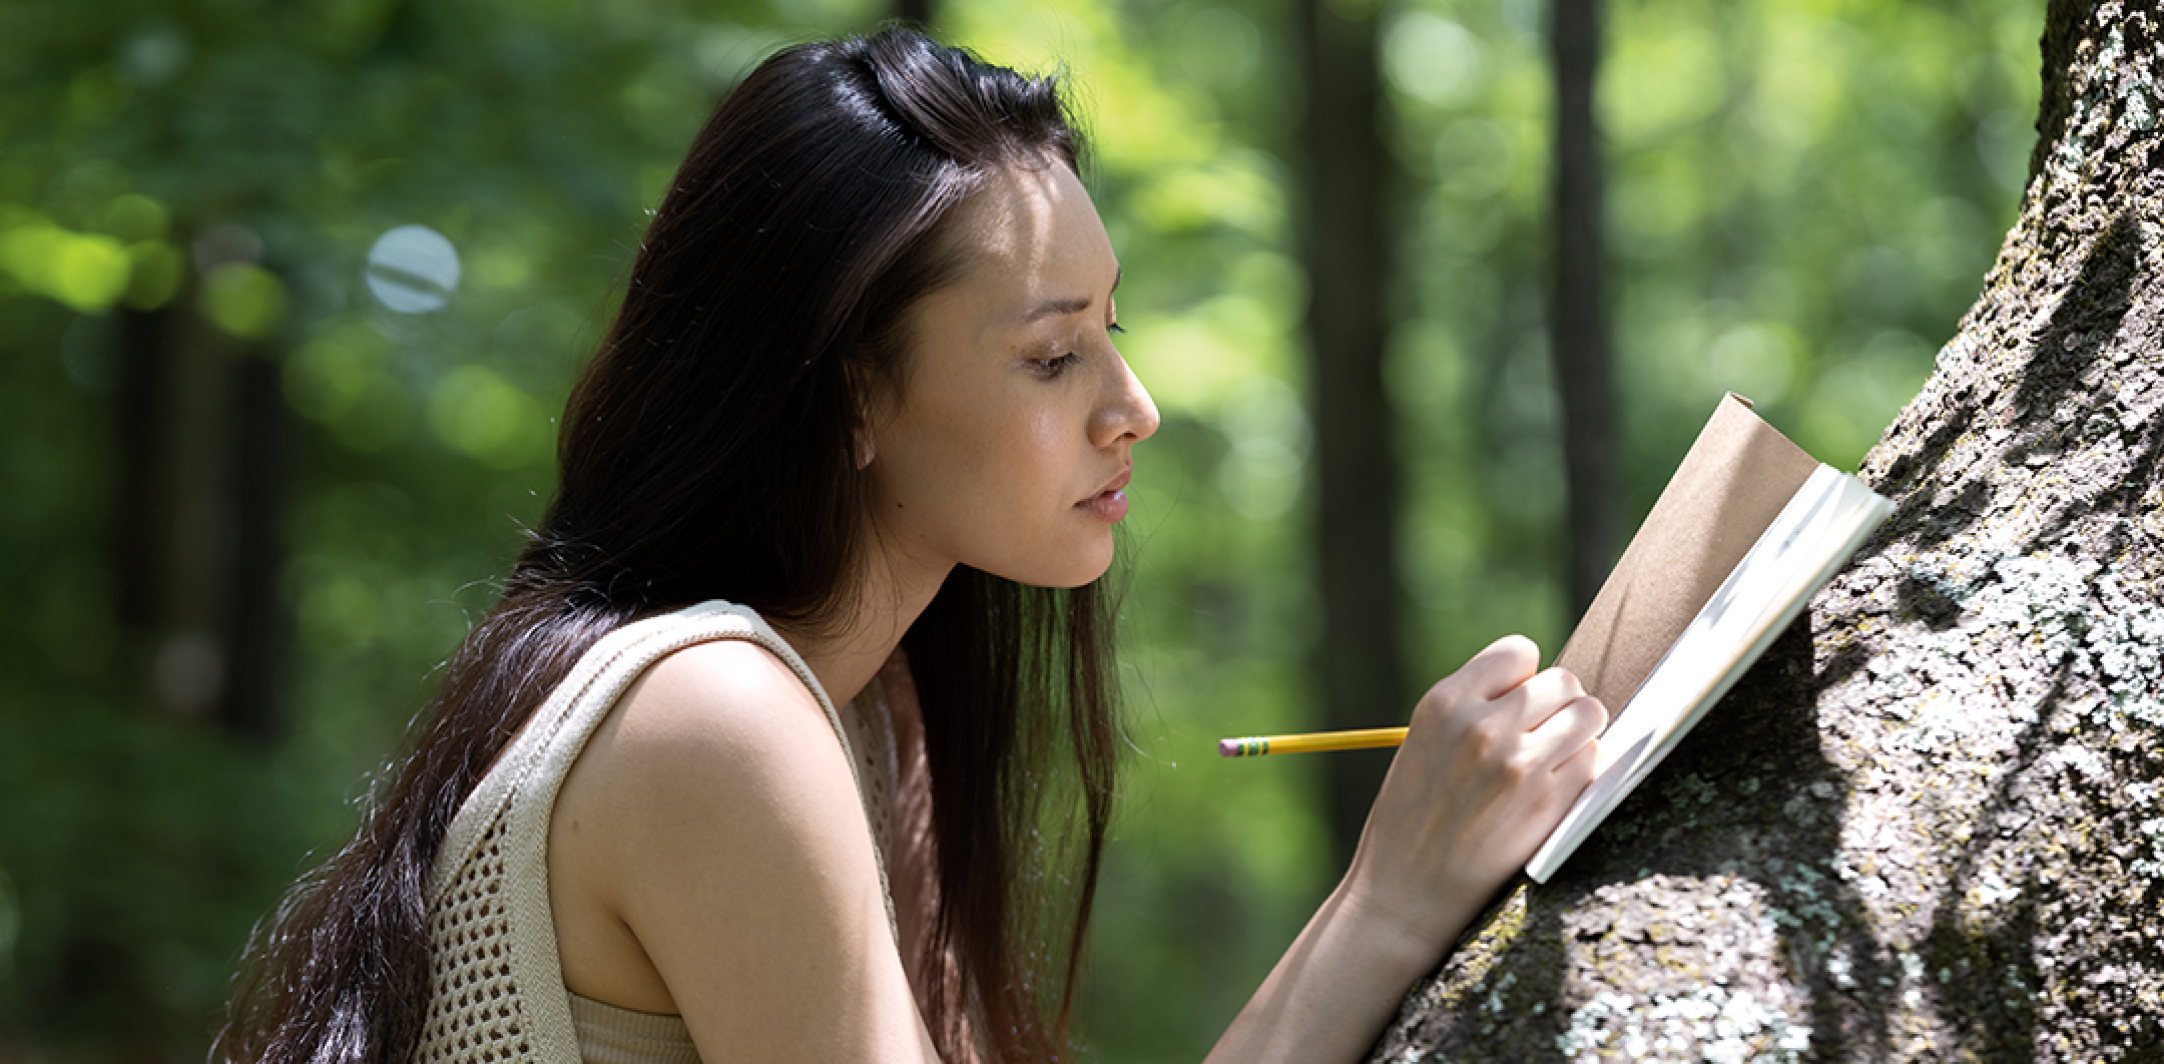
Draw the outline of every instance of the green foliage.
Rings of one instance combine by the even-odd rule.
[[[862,0],[528,2],[34,0],[0,6],[0,579],[15,599],[0,626],[0,974],[0,1057],[195,1059],[243,936],[297,870],[352,830],[351,802],[386,756],[550,490],[551,415],[603,324],[642,219],[713,98],[779,41],[871,25],[884,11]],[[1071,72],[1095,139],[1090,179],[1124,264],[1123,347],[1164,410],[1163,430],[1139,451],[1124,630],[1133,745],[1097,924],[1083,1033],[1095,1056],[1128,1062],[1199,1057],[1333,882],[1307,759],[1222,762],[1216,738],[1309,726],[1308,656],[1316,622],[1302,539],[1310,503],[1292,132],[1298,89],[1290,6],[1253,0],[949,0],[940,28],[998,61]],[[1722,389],[1736,388],[1828,461],[1851,466],[1923,375],[1986,268],[2025,174],[2038,4],[2007,0],[1887,5],[1816,0],[1631,0],[1610,7],[1604,97],[1629,488],[1641,513]],[[1424,685],[1503,631],[1525,630],[1553,648],[1567,627],[1556,576],[1562,477],[1541,310],[1548,92],[1535,0],[1408,0],[1385,9],[1381,52],[1397,116],[1388,130],[1406,171],[1391,378],[1412,485],[1405,559],[1414,664]],[[270,352],[294,420],[279,596],[292,622],[280,684],[284,732],[266,748],[158,707],[159,636],[123,626],[117,597],[128,530],[116,527],[124,315],[164,307],[210,326],[210,350]],[[455,275],[371,251],[389,231],[414,224],[441,235],[456,252]]]
[[[2040,3],[1994,0],[1916,4],[1623,0],[1608,4],[1599,104],[1605,139],[1611,279],[1629,511],[1642,515],[1724,390],[1751,396],[1768,419],[1826,462],[1851,469],[1929,372],[1932,357],[1973,297],[2015,210],[2033,135]],[[1456,666],[1500,631],[1523,629],[1554,651],[1568,630],[1553,574],[1560,566],[1561,461],[1543,315],[1548,98],[1539,6],[1531,1],[1414,0],[1387,23],[1383,44],[1408,188],[1401,280],[1407,313],[1392,372],[1416,487],[1405,562],[1416,608],[1410,657],[1423,679]],[[1423,56],[1445,57],[1467,73],[1449,76],[1421,64]]]

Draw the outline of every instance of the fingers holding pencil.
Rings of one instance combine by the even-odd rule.
[[[1539,671],[1540,650],[1537,644],[1527,636],[1513,634],[1499,638],[1477,653],[1461,669],[1435,684],[1438,691],[1450,687],[1458,697],[1468,697],[1485,701],[1501,699],[1518,689]]]
[[[1575,675],[1561,668],[1550,668],[1531,677],[1505,697],[1517,713],[1516,726],[1529,734],[1529,743],[1544,759],[1560,764],[1599,735],[1606,725],[1607,713],[1602,703],[1587,693]]]
[[[1528,770],[1542,768],[1571,778],[1557,781],[1555,795],[1575,796],[1595,755],[1588,750],[1605,726],[1608,713],[1569,670],[1554,667],[1538,671],[1539,653],[1536,644],[1522,636],[1505,636],[1478,653],[1456,673],[1438,682],[1415,710],[1416,720],[1427,715],[1446,744],[1470,743],[1470,760],[1490,770],[1507,764]]]
[[[1604,728],[1608,715],[1600,703],[1586,694],[1574,675],[1557,667],[1536,673],[1539,651],[1533,641],[1515,634],[1496,641],[1468,662],[1467,666],[1438,685],[1431,697],[1451,698],[1468,694],[1485,701],[1508,701],[1518,706],[1518,728],[1551,736],[1553,742],[1573,750]],[[1225,738],[1219,741],[1219,754],[1225,758],[1399,747],[1410,729],[1397,727]],[[1457,690],[1443,690],[1446,683]]]

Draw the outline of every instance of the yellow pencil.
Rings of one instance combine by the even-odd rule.
[[[1395,727],[1272,736],[1261,736],[1221,739],[1218,752],[1225,757],[1236,757],[1305,752],[1319,752],[1400,746],[1408,730],[1404,727]]]

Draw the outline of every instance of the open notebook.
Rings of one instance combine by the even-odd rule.
[[[1818,462],[1755,415],[1746,399],[1730,394],[1721,401],[1561,652],[1556,664],[1571,669],[1614,715],[1602,737],[1598,775],[1531,860],[1526,873],[1543,883],[1677,744],[1761,654],[1887,515],[1891,505],[1857,479]]]

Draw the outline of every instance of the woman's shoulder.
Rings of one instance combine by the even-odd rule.
[[[824,710],[788,665],[756,643],[732,639],[696,644],[660,658],[628,689],[576,762],[553,811],[549,860],[552,898],[567,986],[577,993],[631,1009],[684,1014],[696,1033],[734,1009],[719,1002],[760,1000],[761,968],[797,951],[838,949],[856,936],[886,934],[883,886],[849,765]],[[716,914],[759,914],[748,923]]]
[[[649,666],[625,692],[580,761],[604,761],[629,771],[625,784],[711,788],[717,767],[756,771],[762,777],[775,762],[839,756],[833,727],[817,698],[786,662],[755,641],[731,638],[701,642],[673,651]]]
[[[627,701],[638,697],[671,709],[687,702],[711,712],[755,711],[781,703],[798,704],[820,713],[818,702],[806,684],[779,655],[750,638],[720,638],[694,643],[665,655],[648,667],[627,694]]]
[[[624,857],[647,861],[655,846],[697,839],[712,849],[739,850],[804,841],[785,835],[806,820],[861,818],[859,801],[846,756],[822,705],[786,663],[761,645],[740,638],[701,642],[669,653],[644,670],[593,734],[565,781],[553,818],[560,832],[569,818],[594,830],[576,849],[606,869]]]

